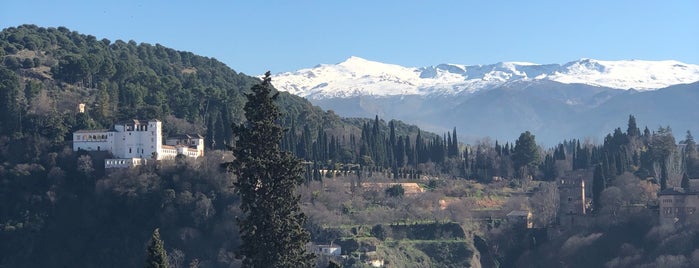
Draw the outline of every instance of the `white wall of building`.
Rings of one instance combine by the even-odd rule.
[[[137,120],[133,120],[115,124],[113,130],[82,130],[78,131],[73,134],[73,150],[102,151],[109,151],[114,155],[115,159],[111,159],[105,163],[105,167],[124,167],[138,165],[132,161],[128,164],[120,160],[133,159],[173,159],[179,154],[194,158],[203,156],[204,152],[204,142],[202,137],[198,135],[182,135],[181,137],[167,140],[168,145],[163,146],[162,129],[162,123],[158,120],[141,121]]]
[[[73,134],[73,150],[76,151],[80,150],[95,151],[113,151],[114,147],[114,133],[103,130],[97,130],[95,131],[78,131]]]

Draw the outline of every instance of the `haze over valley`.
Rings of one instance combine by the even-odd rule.
[[[625,120],[630,113],[638,116],[639,124],[653,129],[666,124],[682,130],[699,130],[693,120],[699,113],[692,105],[698,100],[699,65],[688,64],[673,60],[659,61],[630,60],[610,61],[583,59],[562,64],[538,64],[522,62],[503,62],[494,64],[469,66],[456,64],[442,64],[425,67],[406,67],[372,61],[353,56],[338,64],[323,64],[310,68],[275,74],[272,82],[277,88],[305,98],[325,109],[330,109],[342,116],[395,118],[435,132],[444,132],[456,127],[468,142],[486,138],[503,141],[513,141],[521,131],[530,130],[545,144],[551,145],[561,139],[596,139],[603,136]]]

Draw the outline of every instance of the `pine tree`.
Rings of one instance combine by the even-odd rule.
[[[159,230],[157,227],[153,232],[151,240],[147,249],[147,257],[145,265],[146,268],[168,268],[167,259],[167,255],[165,250],[163,241],[160,238]]]
[[[307,218],[301,211],[299,203],[300,196],[295,193],[295,188],[303,183],[302,168],[299,160],[291,154],[280,150],[279,145],[284,130],[278,123],[281,114],[274,102],[279,93],[271,95],[272,89],[270,74],[268,71],[262,83],[252,86],[252,93],[246,94],[247,102],[244,107],[246,122],[232,127],[237,138],[233,151],[236,159],[226,166],[238,176],[234,185],[241,198],[241,209],[244,216],[237,220],[242,243],[240,250],[244,267],[311,267],[314,263],[314,255],[305,251],[310,238],[309,234],[303,227]]]

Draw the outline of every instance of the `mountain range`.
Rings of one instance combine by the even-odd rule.
[[[406,67],[372,61],[354,56],[338,64],[323,64],[310,68],[273,75],[273,83],[276,88],[308,99],[313,103],[343,116],[354,117],[382,117],[402,120],[432,131],[443,132],[456,127],[465,140],[473,142],[487,137],[502,141],[514,141],[522,131],[530,130],[542,145],[552,145],[560,140],[573,138],[598,140],[618,126],[623,125],[630,114],[635,115],[640,126],[648,126],[651,130],[668,125],[672,127],[678,137],[684,137],[685,130],[697,130],[696,123],[699,113],[695,107],[699,102],[699,65],[688,64],[673,60],[659,61],[629,60],[615,61],[584,59],[563,64],[538,64],[522,62],[504,62],[488,65],[441,64],[428,67]]]

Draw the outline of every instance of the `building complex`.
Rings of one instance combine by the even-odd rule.
[[[186,134],[167,138],[163,145],[162,128],[162,122],[158,120],[130,120],[125,122],[118,123],[111,129],[87,130],[80,130],[73,133],[73,150],[100,151],[110,152],[115,158],[105,159],[105,168],[131,167],[144,164],[149,160],[164,160],[173,159],[178,155],[194,158],[204,156],[204,142],[203,137],[197,134]]]

